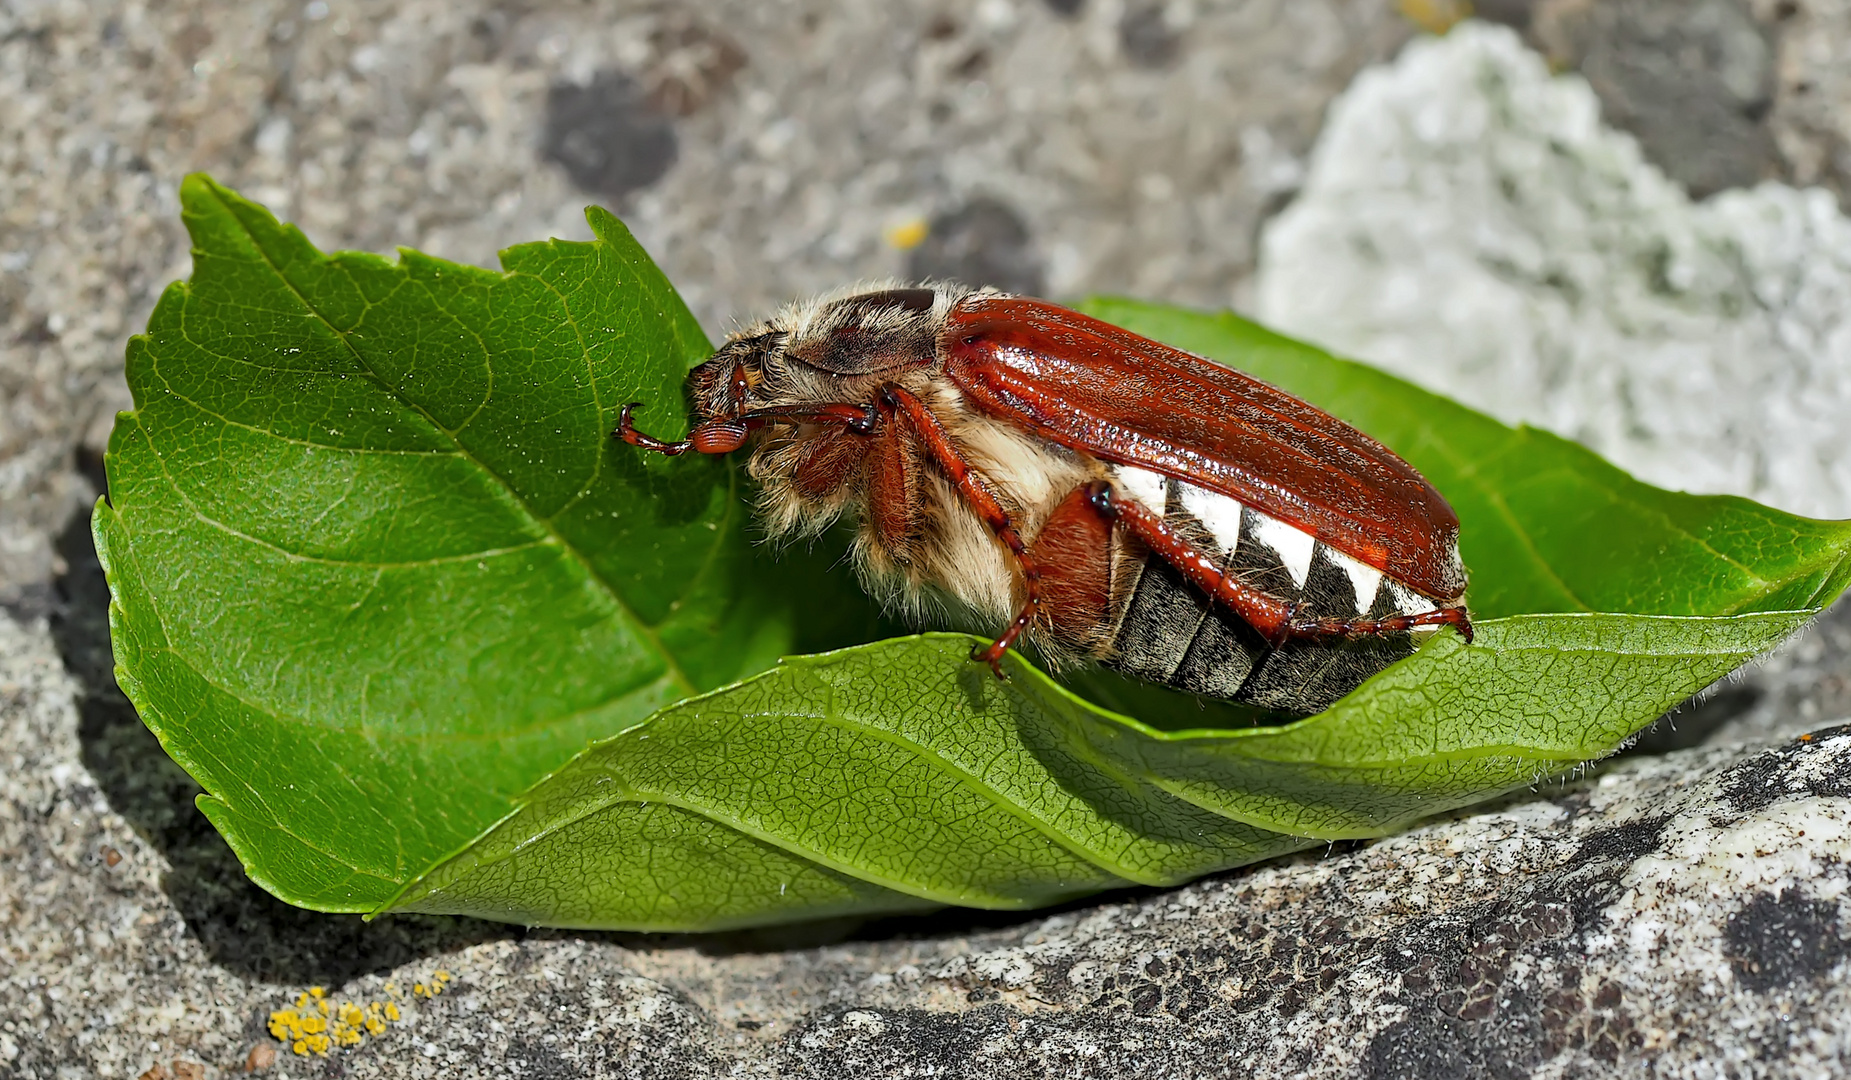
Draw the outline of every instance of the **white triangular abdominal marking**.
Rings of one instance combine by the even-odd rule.
[[[1387,586],[1394,601],[1395,609],[1399,614],[1422,614],[1436,609],[1440,606],[1434,601],[1416,593],[1395,581],[1389,579]]]
[[[1275,551],[1297,587],[1302,589],[1309,575],[1316,544],[1315,537],[1289,524],[1263,514],[1258,514],[1258,526],[1254,531],[1255,537]]]
[[[1116,471],[1117,481],[1126,494],[1160,516],[1166,512],[1166,477],[1151,471],[1129,466],[1121,466]]]
[[[1183,508],[1205,526],[1216,541],[1220,552],[1232,552],[1237,548],[1240,535],[1242,504],[1231,498],[1185,483],[1178,483]]]
[[[1356,598],[1356,612],[1366,613],[1373,607],[1384,575],[1382,571],[1361,562],[1325,544],[1322,549],[1330,563],[1345,572],[1352,584]]]

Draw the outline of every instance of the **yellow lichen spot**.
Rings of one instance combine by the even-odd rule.
[[[922,218],[917,217],[889,226],[884,232],[885,242],[894,249],[904,251],[911,250],[923,242],[929,234],[929,224]]]
[[[300,1015],[294,1010],[281,1010],[270,1013],[268,1029],[273,1037],[281,1041],[290,1041],[301,1036]]]
[[[1398,0],[1397,8],[1403,16],[1423,29],[1433,34],[1444,34],[1459,22],[1471,16],[1474,8],[1468,0]]]
[[[434,978],[438,983],[443,984],[448,983],[452,978],[451,973],[444,969],[440,969],[434,972]]]
[[[426,984],[422,982],[416,982],[413,988],[413,995],[417,997],[427,997],[431,996]]]
[[[381,1036],[388,1030],[388,1023],[400,1021],[399,1009],[390,1002],[371,1001],[364,1004],[327,998],[325,988],[317,987],[296,997],[300,1008],[278,1010],[271,1013],[267,1027],[271,1035],[302,1057],[310,1054],[325,1055],[333,1047],[353,1047],[361,1045],[368,1035]],[[441,982],[425,988],[429,997],[441,991]]]
[[[396,995],[398,990],[395,982],[388,982],[384,984],[384,991],[389,995]]]

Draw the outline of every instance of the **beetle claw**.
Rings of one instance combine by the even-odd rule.
[[[1009,677],[1002,667],[1001,658],[1005,650],[998,647],[999,642],[986,646],[974,647],[970,655],[971,660],[987,664],[999,681],[1008,682]]]

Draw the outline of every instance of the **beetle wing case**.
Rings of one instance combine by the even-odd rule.
[[[659,443],[622,422],[621,437],[659,452],[725,452],[752,440],[748,467],[761,486],[761,518],[772,537],[817,531],[846,513],[858,518],[857,563],[873,591],[916,612],[939,598],[1005,630],[978,658],[998,667],[1001,653],[1024,633],[1055,663],[1089,659],[1180,690],[1290,711],[1316,712],[1415,647],[1417,636],[1450,624],[1470,638],[1456,515],[1419,474],[1384,446],[1296,398],[1242,374],[1051,303],[951,285],[881,283],[794,305],[735,335],[691,375],[698,422],[686,443]]]

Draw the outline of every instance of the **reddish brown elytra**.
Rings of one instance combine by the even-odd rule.
[[[936,598],[1007,627],[975,656],[999,672],[1003,652],[1024,633],[1056,664],[1088,659],[1181,690],[1290,711],[1317,712],[1414,647],[1419,635],[1450,624],[1471,640],[1455,513],[1421,476],[1388,449],[1333,417],[1246,375],[1045,301],[940,284],[926,287],[854,289],[795,305],[734,336],[690,375],[697,421],[687,440],[667,443],[636,431],[626,405],[617,434],[632,445],[666,454],[731,452],[752,443],[748,468],[760,484],[763,521],[772,537],[817,533],[846,513],[858,517],[857,563],[872,592],[916,609]]]

